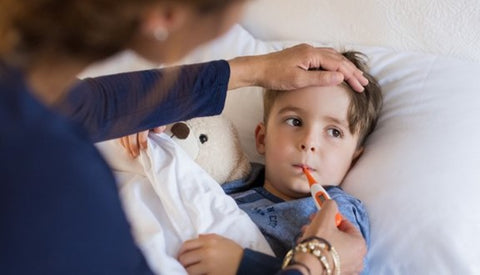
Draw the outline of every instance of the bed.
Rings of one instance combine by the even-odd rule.
[[[480,5],[477,0],[454,1],[450,0],[390,1],[386,0],[346,1],[311,0],[258,0],[249,2],[243,21],[224,36],[200,48],[184,59],[182,64],[243,55],[260,54],[284,48],[302,42],[307,42],[313,45],[334,47],[340,50],[355,49],[368,54],[371,73],[379,80],[384,92],[384,106],[376,129],[367,140],[364,154],[349,173],[342,185],[346,191],[361,199],[367,207],[371,221],[371,243],[368,254],[371,274],[480,274],[480,239],[476,236],[480,231],[480,86]],[[224,113],[237,127],[244,150],[252,161],[262,162],[261,156],[256,155],[252,131],[262,116],[261,88],[251,87],[239,92],[229,93]],[[152,66],[130,52],[125,52],[101,64],[97,64],[87,70],[82,76],[103,74],[148,68]]]

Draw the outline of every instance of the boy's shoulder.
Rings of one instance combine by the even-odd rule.
[[[324,187],[334,201],[335,200],[342,215],[347,219],[360,230],[366,241],[369,245],[370,237],[370,223],[368,214],[367,210],[365,206],[361,200],[346,192],[342,188],[338,186],[328,186]]]
[[[223,183],[221,186],[226,194],[231,195],[253,189],[254,188],[263,186],[264,182],[265,167],[263,164],[251,162],[251,171],[246,177],[232,181]]]
[[[347,202],[357,204],[362,204],[362,202],[357,198],[343,190],[340,186],[324,186],[325,190],[327,191],[331,198],[337,201],[338,200],[342,202]]]
[[[338,186],[326,186],[325,189],[333,200],[335,200],[338,206],[340,211],[345,210],[341,208],[349,209],[348,210],[348,211],[362,214],[365,213],[365,216],[367,212],[365,207],[361,200],[348,193]]]

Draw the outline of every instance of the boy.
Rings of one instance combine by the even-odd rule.
[[[369,238],[369,227],[367,213],[360,201],[347,194],[338,186],[350,168],[362,153],[364,140],[373,131],[382,103],[382,94],[377,82],[369,75],[364,73],[369,82],[363,93],[354,92],[346,83],[333,87],[312,87],[291,91],[266,91],[264,95],[264,121],[256,127],[255,134],[257,151],[265,157],[265,168],[255,165],[251,176],[243,183],[233,182],[223,185],[224,190],[233,197],[242,209],[247,212],[264,234],[277,256],[282,257],[294,244],[301,227],[309,222],[309,216],[316,211],[302,167],[306,165],[315,179],[327,190],[332,199],[336,200],[342,215],[353,223],[362,233],[368,244]],[[345,52],[344,56],[365,72],[365,67],[358,52]]]
[[[382,105],[382,96],[380,88],[374,78],[367,74],[359,52],[345,52],[344,56],[362,70],[369,81],[363,93],[357,93],[346,84],[330,87],[312,87],[291,91],[266,91],[264,97],[264,121],[255,128],[256,150],[265,157],[265,166],[255,165],[250,177],[246,180],[227,183],[222,186],[226,193],[230,194],[259,227],[274,251],[277,257],[284,257],[287,251],[295,245],[296,239],[301,233],[301,227],[309,222],[309,216],[317,211],[311,197],[308,182],[301,168],[306,165],[317,182],[324,186],[329,194],[337,203],[341,214],[359,229],[368,244],[369,240],[369,225],[367,213],[360,201],[347,194],[338,186],[354,163],[362,153],[364,140],[373,130]]]

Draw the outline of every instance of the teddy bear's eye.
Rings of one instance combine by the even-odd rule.
[[[199,139],[202,144],[208,141],[208,139],[207,135],[203,134],[202,133],[199,137]]]

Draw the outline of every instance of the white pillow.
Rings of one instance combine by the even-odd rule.
[[[345,180],[343,185],[345,189],[365,202],[371,218],[371,241],[370,253],[372,274],[480,274],[480,239],[476,236],[480,231],[480,205],[477,200],[480,189],[480,87],[475,81],[480,74],[480,63],[472,63],[444,57],[416,53],[380,51],[368,51],[371,58],[371,71],[379,80],[384,92],[384,107],[375,131],[368,139],[364,154]]]
[[[477,198],[480,190],[480,87],[476,81],[480,73],[480,63],[467,62],[451,58],[412,52],[397,52],[390,49],[374,47],[355,47],[370,57],[371,73],[379,80],[384,92],[384,106],[377,128],[367,140],[365,152],[345,180],[343,186],[346,191],[358,197],[365,203],[371,218],[371,246],[369,252],[371,274],[463,274],[480,273],[480,240],[476,237],[480,229],[480,205]],[[232,120],[239,130],[242,143],[251,160],[263,161],[255,151],[253,133],[255,125],[262,119],[262,97],[260,88],[244,88],[239,91],[230,91],[224,113]],[[225,36],[190,55],[184,62],[194,62],[240,55],[259,54],[294,44],[290,42],[263,42],[252,37],[242,28],[238,26]]]
[[[288,39],[294,39],[298,41],[315,40],[332,43],[337,46],[348,44],[383,46],[399,50],[412,50],[452,56],[471,60],[480,61],[480,36],[478,31],[480,27],[480,9],[478,0],[404,0],[400,1],[384,0],[345,0],[341,1],[317,0],[257,0],[248,2],[247,14],[241,24],[256,37],[269,40]]]

